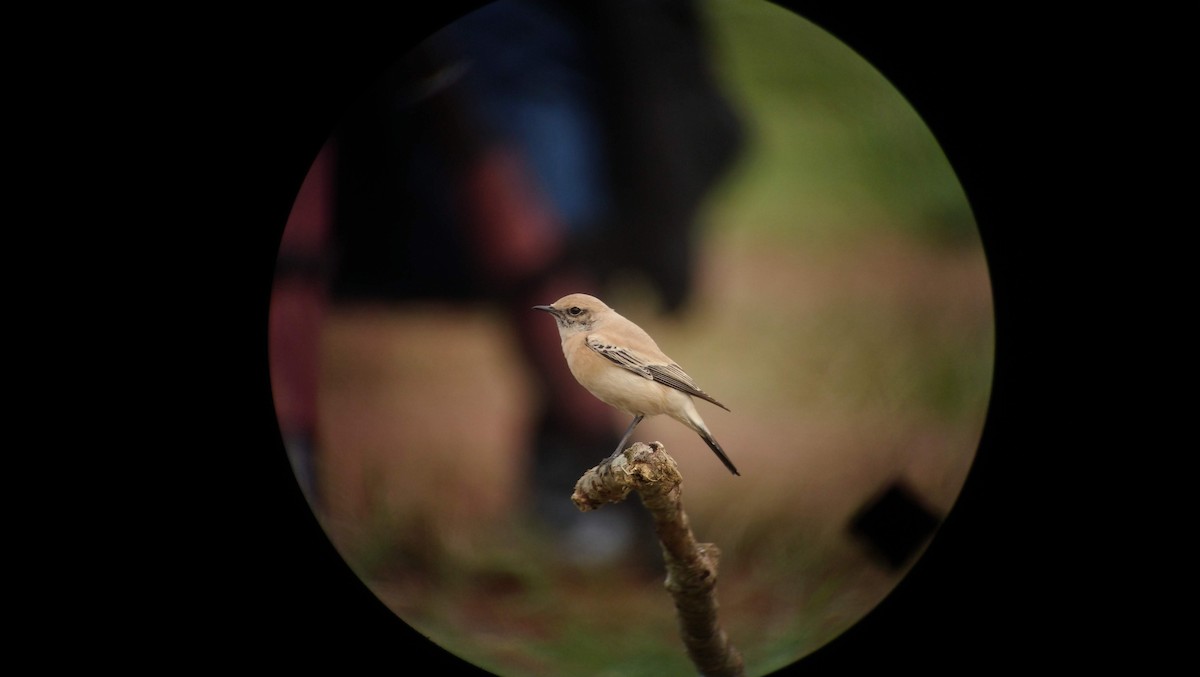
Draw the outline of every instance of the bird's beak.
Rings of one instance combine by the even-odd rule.
[[[537,310],[548,312],[554,315],[555,311],[551,305],[536,305],[531,308]]]

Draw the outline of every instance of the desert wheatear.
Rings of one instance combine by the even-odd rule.
[[[577,381],[600,400],[635,417],[611,457],[620,454],[636,427],[644,417],[665,414],[684,424],[700,436],[734,475],[741,475],[711,434],[696,409],[692,397],[699,397],[729,411],[727,407],[701,390],[687,374],[665,354],[645,331],[593,296],[578,293],[565,296],[552,304],[532,307],[552,314],[556,320],[568,366]]]

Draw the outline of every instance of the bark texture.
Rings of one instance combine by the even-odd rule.
[[[649,445],[635,442],[621,454],[587,471],[577,482],[572,499],[580,510],[587,511],[624,500],[631,491],[636,491],[653,517],[667,571],[665,586],[674,601],[682,637],[689,657],[701,674],[707,677],[740,677],[745,674],[742,657],[719,624],[716,590],[719,550],[714,544],[696,542],[682,503],[682,478],[675,462],[657,441]]]

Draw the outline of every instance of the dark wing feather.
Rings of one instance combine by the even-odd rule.
[[[701,398],[729,411],[727,407],[700,389],[684,371],[674,363],[666,365],[651,365],[647,367],[655,381],[697,397]]]
[[[650,366],[627,349],[622,347],[608,344],[601,341],[594,336],[587,336],[586,343],[589,348],[623,368],[638,374],[648,379],[654,379]]]
[[[590,335],[585,342],[592,349],[621,367],[662,384],[708,401],[728,411],[727,407],[700,389],[691,378],[677,364],[649,364],[625,348],[604,343]]]

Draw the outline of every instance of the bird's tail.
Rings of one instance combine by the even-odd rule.
[[[667,413],[696,432],[713,451],[732,474],[740,476],[738,471],[719,444],[708,431],[707,427],[699,415],[691,399],[687,398],[681,411]]]
[[[740,476],[740,474],[719,444],[711,435],[703,431],[698,431],[701,437],[730,471],[732,474]]]

